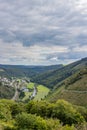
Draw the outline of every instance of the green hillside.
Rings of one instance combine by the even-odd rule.
[[[0,99],[6,98],[7,99],[11,99],[13,96],[15,92],[15,89],[12,87],[7,86],[9,85],[2,85],[1,81],[0,84]]]
[[[33,77],[33,81],[37,83],[42,84],[50,88],[57,88],[61,82],[67,78],[72,75],[76,72],[77,72],[81,69],[85,67],[87,67],[87,58],[85,58],[83,59],[78,61],[71,64],[65,66],[59,69],[54,70],[56,71],[47,72],[43,74],[41,74],[35,77]]]
[[[44,72],[47,70],[42,71],[45,73],[41,74],[38,72],[37,76],[34,75],[32,78],[32,81],[34,81],[30,83],[26,86],[27,81],[25,79],[25,84],[23,85],[22,81],[21,83],[22,87],[26,87],[30,90],[29,91],[28,93],[25,88],[25,92],[22,92],[20,96],[22,101],[27,101],[30,99],[28,98],[32,96],[34,92],[34,88],[37,89],[35,93],[35,98],[33,99],[40,100],[45,97],[46,97],[46,100],[53,102],[57,101],[59,99],[64,99],[74,104],[79,105],[87,106],[87,72],[87,58],[85,58],[78,61],[55,70],[50,70],[53,68],[51,67],[56,68],[52,66],[47,67],[48,72]],[[14,90],[9,89],[9,87],[4,87],[1,86],[0,89],[1,89],[1,93],[3,93],[3,95],[8,93],[8,95],[6,95],[6,97],[11,98],[14,92]],[[24,70],[24,68],[16,66],[16,69],[18,69],[19,75],[24,76],[21,74]],[[14,71],[14,66],[13,66],[11,66],[11,70],[13,68]],[[2,68],[0,72],[4,72]],[[43,86],[40,86],[36,84],[40,84]],[[10,68],[10,66],[6,67],[9,68],[8,71]],[[50,94],[47,96],[48,92]],[[26,71],[27,73],[27,69],[26,67]],[[22,70],[21,72],[20,74],[20,70]],[[45,88],[48,87],[49,89]],[[10,97],[7,96],[10,95]],[[46,69],[45,66],[44,68]],[[35,69],[37,68],[32,68]],[[7,89],[7,88],[8,88],[8,92]],[[21,93],[21,88],[20,91]],[[11,90],[11,95],[10,93]],[[41,69],[40,67],[39,69]],[[41,71],[39,70],[37,69],[39,71]],[[37,88],[36,86],[37,85]],[[44,87],[45,86],[47,87]],[[23,100],[22,99],[23,97]]]
[[[68,78],[66,80],[62,81],[62,83],[59,88],[57,88],[50,94],[49,95],[47,98],[47,100],[52,101],[50,102],[54,102],[58,100],[59,99],[64,99],[76,105],[80,105],[87,106],[87,68],[85,68],[77,72]]]

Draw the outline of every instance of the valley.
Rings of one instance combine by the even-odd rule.
[[[78,105],[86,106],[87,104],[86,100],[87,94],[87,58],[84,58],[80,60],[73,63],[69,64],[65,66],[61,65],[47,66],[17,66],[1,65],[1,71],[2,69],[5,70],[0,72],[4,74],[2,75],[1,73],[1,77],[0,79],[1,83],[0,92],[0,98],[3,98],[12,99],[16,101],[28,102],[30,100],[39,100],[37,101],[44,99],[51,102],[55,102],[59,99],[63,99],[68,101],[73,104]],[[19,74],[19,77],[17,73],[14,73],[16,69]],[[6,93],[2,90],[6,88]],[[12,92],[10,96],[9,91],[13,91]],[[14,75],[16,74],[16,78],[15,76],[12,77],[11,75]],[[9,76],[6,76],[7,71]],[[27,76],[23,76],[24,73]],[[27,71],[28,73],[29,75],[27,75]],[[32,71],[33,73],[33,74],[31,73]],[[34,77],[33,75],[34,73]],[[30,75],[30,77],[28,76]],[[80,100],[81,98],[81,102]],[[4,72],[6,73],[3,73]]]
[[[39,67],[29,68],[25,69],[26,67],[22,69],[23,65],[21,68],[17,66],[12,67],[10,71],[10,66],[3,66],[7,68],[1,67],[0,84],[0,129],[3,130],[31,130],[35,129],[40,130],[58,130],[86,130],[87,128],[87,58],[85,58],[65,66],[62,65],[60,68],[59,66]],[[17,69],[17,71],[15,74],[15,69]],[[2,71],[2,68],[3,68],[4,71]]]
[[[33,99],[34,100],[42,100],[46,95],[47,97],[47,95],[50,90],[46,87],[42,85],[36,84],[32,82],[29,81],[31,80],[25,77],[20,79],[16,78],[9,79],[4,77],[5,78],[0,78],[0,83],[5,87],[6,85],[8,89],[12,89],[12,88],[14,89],[14,93],[13,93],[12,97],[8,98],[15,101],[20,101],[25,102]],[[6,95],[4,95],[1,93],[1,89],[2,89],[0,85],[0,98],[6,98]]]
[[[0,130],[87,130],[87,0],[0,0]]]

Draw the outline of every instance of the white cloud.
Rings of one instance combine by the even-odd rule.
[[[46,61],[46,55],[56,53],[54,52],[60,53],[64,52],[68,52],[68,48],[67,47],[57,46],[51,45],[53,46],[43,46],[45,45],[41,46],[37,45],[29,46],[27,47],[22,45],[22,44],[18,42],[14,43],[16,42],[12,43],[5,43],[5,46],[2,45],[4,44],[2,40],[0,40],[0,56],[2,56],[1,58],[1,62],[4,63],[6,63],[7,60],[10,64],[12,64],[16,63],[16,61],[21,64],[43,64],[44,61],[44,64],[49,63],[49,61]]]

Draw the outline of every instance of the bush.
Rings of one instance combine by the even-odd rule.
[[[49,103],[44,101],[37,102],[31,101],[28,103],[26,109],[27,107],[27,112],[29,113],[38,115],[42,117],[52,118],[56,118],[60,120],[62,122],[64,123],[62,124],[68,124],[70,125],[83,122],[84,120],[83,116],[81,116],[81,114],[75,109],[76,108],[71,105],[73,104],[71,104],[66,101],[62,100],[58,100],[58,102],[54,104],[53,103]]]
[[[81,114],[87,122],[87,108],[86,108],[82,106],[75,106],[77,111],[80,113],[81,113]]]
[[[26,130],[24,129],[29,130],[47,130],[47,126],[46,121],[42,118],[38,116],[30,114],[23,113],[18,115],[17,114],[16,121],[17,129],[20,130]]]
[[[47,117],[45,116],[50,117],[51,117],[52,109],[53,108],[51,104],[47,102],[43,101],[38,101],[40,102],[36,101],[38,102],[32,101],[30,101],[27,105],[26,109],[27,107],[27,112],[33,114],[40,115],[42,117]]]
[[[14,118],[16,115],[25,111],[24,109],[24,105],[21,103],[13,103],[12,105],[11,103],[10,109],[12,117]]]
[[[0,126],[0,130],[4,130],[1,124]]]
[[[50,118],[51,119],[47,119],[47,122],[48,130],[61,130],[62,125],[61,125],[59,120]]]
[[[84,121],[83,115],[82,117],[81,114],[76,111],[76,109],[71,105],[73,104],[71,104],[66,101],[62,100],[58,100],[58,101],[55,105],[53,109],[53,113],[52,117],[54,118],[58,118],[62,123],[63,121],[63,124],[69,124],[70,125],[80,123]]]
[[[11,119],[11,115],[10,108],[9,106],[2,103],[0,103],[0,120],[5,120],[6,121],[10,119]]]

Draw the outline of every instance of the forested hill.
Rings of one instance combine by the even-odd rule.
[[[87,58],[84,58],[80,60],[65,66],[59,69],[54,70],[50,72],[47,72],[43,74],[38,75],[40,76],[33,77],[33,81],[44,85],[50,88],[57,88],[61,82],[70,76],[73,75],[73,74],[81,69],[84,69],[82,68],[87,67]]]
[[[0,63],[0,76],[9,77],[26,77],[24,76],[31,78],[37,75],[38,74],[39,74],[50,71],[61,68],[62,67],[64,66],[61,64],[57,65],[45,66],[30,66],[16,65],[1,65]]]

